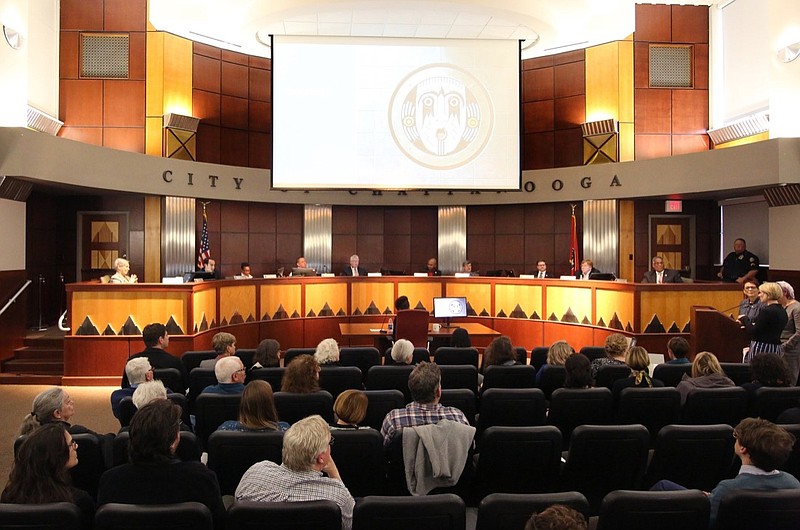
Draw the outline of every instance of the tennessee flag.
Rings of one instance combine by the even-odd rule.
[[[576,223],[575,210],[575,205],[572,205],[571,226],[571,231],[570,250],[569,259],[571,274],[575,275],[578,271],[579,256],[578,253],[578,244]]]
[[[198,269],[203,270],[206,263],[210,256],[210,251],[208,237],[208,223],[205,203],[203,206],[203,221],[200,241],[200,245],[198,253],[198,259],[197,263]]]

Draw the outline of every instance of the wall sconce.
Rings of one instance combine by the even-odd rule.
[[[31,129],[51,135],[56,136],[61,128],[64,124],[63,122],[48,114],[28,105],[27,108],[27,126]]]
[[[800,42],[797,42],[786,46],[778,50],[777,55],[778,60],[785,63],[789,63],[793,61],[800,56]]]
[[[18,50],[22,47],[23,43],[23,38],[21,34],[16,30],[8,26],[3,25],[3,34],[8,45],[13,49]]]
[[[196,161],[196,134],[200,122],[199,118],[172,113],[163,115],[164,139],[162,146],[162,155],[168,158]]]
[[[584,165],[619,162],[618,135],[618,122],[614,119],[606,119],[593,122],[588,122],[581,125],[583,140],[583,161]]]
[[[769,131],[769,114],[765,111],[763,111],[733,122],[725,126],[709,130],[707,133],[714,146],[729,142],[742,139]]]

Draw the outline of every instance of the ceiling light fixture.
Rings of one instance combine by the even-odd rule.
[[[786,46],[778,50],[777,55],[778,60],[785,63],[789,63],[795,60],[800,56],[800,42],[797,42]]]

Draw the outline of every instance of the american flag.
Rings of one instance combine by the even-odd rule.
[[[210,251],[208,237],[208,222],[205,203],[203,205],[203,220],[199,251],[198,254],[198,262],[197,260],[198,269],[203,270],[208,259],[210,259]]]

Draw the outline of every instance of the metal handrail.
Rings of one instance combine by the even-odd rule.
[[[32,282],[31,280],[27,280],[20,288],[8,301],[3,307],[0,311],[0,317],[7,310],[9,306],[17,300],[17,299]]]

